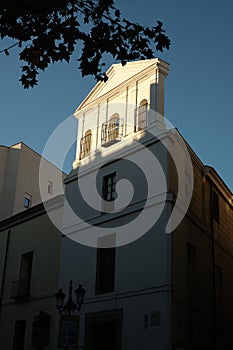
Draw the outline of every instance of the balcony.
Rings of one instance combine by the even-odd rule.
[[[10,296],[12,299],[16,299],[28,297],[30,294],[29,295],[30,285],[30,279],[28,278],[24,278],[26,279],[22,279],[15,281],[14,280],[11,284],[11,289]]]
[[[108,121],[102,124],[101,133],[101,146],[106,147],[110,146],[120,141],[123,135],[123,128],[124,122],[123,124],[123,119],[117,118],[119,117],[116,117],[112,118]]]

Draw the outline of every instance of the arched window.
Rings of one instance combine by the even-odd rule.
[[[80,160],[89,155],[90,154],[91,146],[91,142],[92,134],[91,130],[87,130],[85,133],[85,136],[81,138],[80,143]]]
[[[138,108],[138,113],[137,117],[138,121],[138,128],[136,129],[140,130],[144,129],[147,125],[147,117],[148,103],[147,99],[143,99],[140,103],[140,104]]]
[[[109,121],[108,132],[108,141],[115,140],[119,137],[119,132],[120,120],[119,115],[118,113],[114,113],[111,117]]]

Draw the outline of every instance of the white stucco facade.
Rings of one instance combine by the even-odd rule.
[[[171,212],[171,205],[167,199],[167,189],[159,184],[149,205],[145,209],[146,192],[141,183],[141,171],[128,165],[123,161],[136,160],[144,157],[135,142],[151,150],[159,160],[168,181],[169,158],[166,149],[153,135],[154,128],[165,143],[170,142],[163,133],[166,127],[163,117],[164,111],[164,81],[170,66],[160,59],[128,63],[124,68],[119,65],[113,65],[107,73],[109,79],[107,83],[99,83],[76,110],[75,115],[79,121],[76,159],[73,164],[73,170],[65,180],[67,201],[64,213],[63,227],[65,235],[62,239],[61,253],[60,286],[65,290],[71,277],[75,286],[82,283],[87,292],[81,315],[79,349],[93,349],[98,348],[93,329],[106,325],[105,334],[111,322],[115,324],[113,332],[116,337],[115,345],[108,343],[109,349],[142,349],[171,349],[170,325],[171,311],[170,236],[165,234],[165,226]],[[94,209],[83,200],[84,191],[89,194],[89,201],[93,198],[92,182],[100,195],[102,191],[103,181],[110,174],[115,174],[117,183],[123,177],[133,182],[135,192],[129,206],[122,211],[113,207],[111,202],[98,200],[93,203]],[[98,292],[96,285],[98,265],[97,259],[100,238],[112,236],[117,246],[115,250],[114,285],[111,291],[106,293]],[[128,244],[124,243],[124,230],[118,231],[116,227],[127,227],[128,223],[135,220],[143,209],[145,222],[160,213],[160,219],[143,235],[143,221],[141,231],[125,233],[130,236]],[[142,101],[146,101],[145,123],[143,127],[135,126],[135,112],[140,106]],[[117,115],[118,121],[117,132],[112,139],[109,132],[106,140],[103,136],[103,124],[110,128],[111,117]],[[82,154],[83,139],[91,131],[90,149],[86,148],[87,154]],[[77,215],[71,215],[68,209],[69,205]],[[153,132],[145,136],[145,128]],[[97,174],[96,183],[93,174]]]

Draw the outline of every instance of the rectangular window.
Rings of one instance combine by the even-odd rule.
[[[139,106],[135,109],[134,122],[134,132],[142,130],[146,128],[148,124],[148,104],[146,99],[145,99],[141,101]]]
[[[91,147],[92,138],[92,134],[91,130],[87,130],[85,133],[85,136],[82,137],[80,141],[80,155],[79,159],[81,160],[85,157],[89,155],[90,155]]]
[[[29,253],[22,254],[21,263],[20,273],[19,284],[19,288],[18,290],[19,296],[25,296],[29,295],[31,280],[32,263],[33,259],[33,252],[27,252]]]
[[[104,176],[103,181],[103,199],[107,201],[113,201],[116,197],[116,172],[114,172],[108,175]]]
[[[48,313],[41,311],[34,317],[33,321],[32,336],[32,341],[31,343],[33,348],[38,349],[44,349],[45,346],[49,346],[50,329],[51,317]]]
[[[32,202],[32,196],[30,194],[26,193],[25,192],[24,202],[24,206],[25,208],[29,208],[31,206]]]
[[[213,210],[213,217],[216,222],[219,222],[219,199],[217,194],[214,190],[213,192],[213,204],[212,202]]]
[[[100,294],[104,293],[113,292],[115,283],[115,234],[109,235],[98,239],[97,257],[96,264],[96,294]]]
[[[17,320],[15,323],[14,339],[13,342],[13,350],[23,350],[24,348],[25,333],[26,325],[26,320]]]
[[[52,181],[48,181],[48,193],[52,195],[53,191],[53,185]]]
[[[19,278],[18,280],[12,282],[11,287],[11,298],[14,299],[24,298],[29,296],[30,294],[31,276],[32,266],[33,256],[33,252],[27,252],[29,253],[22,254],[21,260],[21,264]]]

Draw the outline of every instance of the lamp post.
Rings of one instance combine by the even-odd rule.
[[[60,290],[55,294],[56,301],[56,305],[57,309],[60,314],[65,313],[66,313],[71,316],[71,311],[73,314],[76,310],[80,311],[81,307],[84,302],[84,297],[86,293],[86,291],[82,286],[80,283],[79,286],[74,292],[76,296],[76,302],[75,304],[72,298],[72,291],[73,289],[72,280],[70,280],[69,291],[68,299],[66,303],[64,305],[65,296],[66,296],[62,291],[62,289],[58,289]]]

